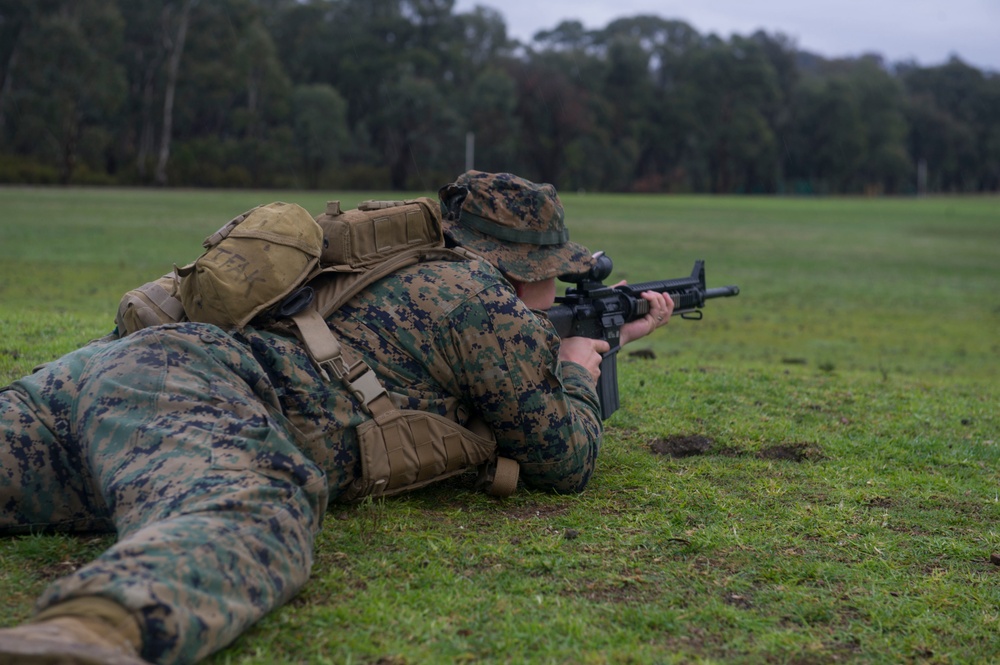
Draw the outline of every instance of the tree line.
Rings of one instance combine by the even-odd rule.
[[[1000,190],[1000,74],[975,68],[956,58],[938,66],[886,62],[877,53],[833,61],[808,53],[782,34],[705,35],[684,22],[646,15],[618,19],[595,31],[569,20],[536,35],[527,45],[511,39],[501,14],[481,6],[468,13],[455,12],[454,0],[0,0],[0,182],[189,186],[428,190],[451,180],[468,166],[491,171],[512,171],[574,191],[761,193],[844,193],[993,192]]]

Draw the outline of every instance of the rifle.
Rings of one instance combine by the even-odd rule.
[[[613,263],[605,253],[599,252],[594,255],[595,263],[588,273],[560,276],[559,280],[576,284],[566,289],[566,296],[556,297],[556,304],[546,312],[561,337],[580,336],[607,341],[612,347],[602,358],[598,388],[603,420],[608,418],[620,407],[617,372],[617,353],[620,349],[620,332],[623,325],[647,315],[650,305],[641,297],[641,293],[651,291],[669,294],[675,303],[673,314],[689,320],[700,320],[703,316],[701,309],[708,299],[739,295],[739,286],[728,286],[710,289],[706,288],[704,260],[697,260],[689,277],[610,287],[602,283],[612,273]]]

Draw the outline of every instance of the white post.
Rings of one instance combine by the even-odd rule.
[[[466,167],[466,171],[474,169],[475,136],[473,132],[469,131],[466,135],[466,154],[465,159]]]
[[[921,158],[918,162],[917,167],[917,194],[921,196],[927,194],[928,167],[926,159]]]

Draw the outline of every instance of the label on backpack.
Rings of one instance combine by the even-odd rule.
[[[228,224],[205,242],[212,246],[194,263],[175,270],[180,279],[179,296],[189,320],[214,324],[224,329],[241,328],[258,314],[280,301],[303,282],[317,265],[324,245],[323,231],[310,214],[298,205],[276,202],[252,209],[241,222]]]

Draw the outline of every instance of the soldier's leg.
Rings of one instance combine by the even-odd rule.
[[[72,412],[76,397],[77,380],[88,359],[99,350],[95,345],[71,353],[0,391],[0,535],[57,530],[66,531],[108,530],[112,528],[107,509],[94,483],[81,449],[71,431]]]
[[[309,577],[313,542],[327,500],[324,473],[298,450],[275,406],[277,402],[263,369],[242,347],[213,327],[184,324],[141,331],[95,355],[83,374],[76,416],[79,436],[119,532],[119,542],[92,563],[51,586],[38,605],[51,608],[72,599],[101,596],[132,610],[142,633],[142,656],[151,662],[192,663],[227,645],[262,615],[290,599]]]

